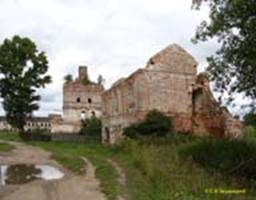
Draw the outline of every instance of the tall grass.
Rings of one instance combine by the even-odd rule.
[[[11,145],[6,143],[0,143],[0,152],[8,152],[14,149],[15,148]]]
[[[254,190],[241,183],[241,181],[237,179],[227,178],[217,171],[213,174],[198,165],[192,160],[187,160],[180,156],[178,152],[192,144],[203,142],[206,139],[196,138],[190,136],[174,134],[168,138],[161,138],[153,142],[144,140],[125,140],[118,148],[117,155],[126,171],[128,182],[127,193],[130,194],[130,199],[143,200],[161,200],[184,199],[207,199],[211,200],[216,199],[241,199],[252,198],[256,194]],[[210,189],[234,189],[243,188],[245,187],[251,192],[245,195],[247,196],[239,195],[217,195],[205,193],[205,190]],[[202,148],[197,151],[201,152]],[[228,161],[230,159],[226,157]]]
[[[246,138],[250,138],[248,139],[252,138],[255,138],[256,140],[256,127],[252,126],[246,126],[244,130],[245,139]]]
[[[233,176],[241,178],[245,178],[249,180],[256,180],[256,144],[255,140],[244,139],[240,140],[214,139],[207,139],[198,141],[183,147],[179,151],[182,156],[192,159],[195,162],[211,170],[217,170],[226,176]]]

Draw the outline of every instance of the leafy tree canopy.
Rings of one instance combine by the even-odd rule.
[[[70,74],[66,74],[68,75],[64,76],[65,83],[69,83],[69,82],[73,81],[73,76]]]
[[[214,82],[217,89],[221,92],[227,91],[230,96],[230,100],[232,100],[232,94],[237,93],[242,93],[256,101],[256,46],[256,4],[255,0],[193,0],[193,8],[200,9],[203,3],[204,4],[210,7],[209,21],[202,21],[196,32],[195,36],[193,40],[195,43],[201,41],[207,41],[208,39],[217,38],[217,40],[220,44],[220,47],[215,55],[208,57],[209,66],[207,70],[210,78]]]
[[[37,89],[43,87],[47,84],[51,82],[51,76],[46,75],[48,68],[48,62],[46,56],[44,52],[39,52],[34,42],[33,42],[28,38],[22,38],[18,36],[15,36],[11,39],[5,39],[0,46],[0,92],[3,99],[3,107],[6,113],[7,120],[12,126],[16,128],[22,133],[24,130],[24,126],[27,118],[31,116],[32,112],[39,109],[38,101],[40,100],[40,95],[37,94]]]
[[[256,115],[254,111],[251,111],[245,115],[243,119],[244,120],[244,124],[248,126],[252,126],[256,127]]]

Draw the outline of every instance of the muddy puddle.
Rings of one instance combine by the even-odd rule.
[[[64,177],[64,173],[59,170],[59,169],[49,165],[42,165],[22,164],[18,164],[16,165],[0,165],[0,185],[2,186],[11,184],[15,184],[20,185],[18,184],[23,184],[39,179],[47,180],[60,179]]]

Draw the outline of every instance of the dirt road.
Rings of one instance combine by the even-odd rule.
[[[0,186],[0,199],[3,200],[104,200],[106,199],[103,193],[100,191],[99,182],[95,177],[95,169],[91,162],[85,158],[82,159],[86,162],[86,175],[80,176],[75,175],[66,170],[53,160],[51,158],[51,154],[37,147],[34,147],[19,143],[14,142],[10,142],[10,144],[14,145],[15,149],[11,152],[0,155],[0,164],[43,164],[49,164],[59,168],[65,173],[65,177],[61,179],[48,181],[42,180],[38,180],[22,185],[16,185]]]

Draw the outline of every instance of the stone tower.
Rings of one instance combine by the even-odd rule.
[[[90,80],[88,75],[86,66],[80,66],[78,72],[78,77],[73,81],[63,84],[63,119],[65,123],[75,125],[79,130],[81,120],[92,117],[92,116],[101,117],[101,104],[102,102],[101,95],[104,90],[103,86],[98,84],[91,81],[85,82],[82,80]]]
[[[87,66],[79,66],[79,73],[78,78],[81,83],[83,80],[89,80],[87,68]]]

